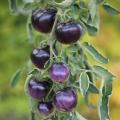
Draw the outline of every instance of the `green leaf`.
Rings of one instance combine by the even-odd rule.
[[[79,81],[80,90],[83,96],[85,96],[88,90],[89,86],[89,78],[87,74],[88,73],[82,72],[84,73],[81,73]]]
[[[9,6],[10,10],[13,15],[27,15],[28,14],[27,10],[24,10],[24,6],[23,5],[19,6],[17,3],[17,0],[9,0]]]
[[[38,103],[38,101],[30,97],[29,96],[30,108],[32,112],[35,112],[36,111]]]
[[[89,0],[88,2],[88,6],[92,20],[94,20],[95,14],[96,16],[97,8],[97,1],[95,0]]]
[[[88,24],[86,24],[87,30],[89,35],[91,36],[95,36],[98,30],[96,27]]]
[[[86,24],[88,32],[88,34],[92,36],[96,35],[99,30],[100,19],[99,16],[99,11],[97,9],[96,14],[93,20],[92,20],[90,16]]]
[[[111,79],[109,80],[114,79],[116,78],[116,77],[106,69],[100,66],[94,65],[95,72],[105,79]]]
[[[28,84],[29,80],[34,76],[31,74],[27,76],[24,86],[24,90],[27,96],[28,94],[29,96],[28,91]]]
[[[82,10],[81,8],[79,13],[80,15],[80,19],[86,23],[87,23],[87,22],[89,18],[89,13],[88,9],[84,8],[82,8]]]
[[[15,0],[9,0],[9,7],[12,14],[17,14],[17,9],[18,11],[17,6],[17,1]]]
[[[102,89],[102,94],[105,96],[111,95],[112,93],[112,82],[114,78],[115,80],[115,76],[106,69],[100,66],[94,66],[96,73],[100,75],[104,80],[104,83]]]
[[[76,113],[78,120],[87,120],[87,119],[83,117],[80,113],[76,112]]]
[[[104,85],[102,89],[102,94],[105,96],[111,95],[112,93],[112,79],[105,79],[104,81]]]
[[[31,13],[28,18],[27,25],[27,31],[29,43],[32,44],[34,43],[34,37],[33,30],[31,22]]]
[[[103,5],[103,7],[107,13],[111,15],[115,15],[120,14],[120,10],[118,10],[110,5],[110,4],[105,2]]]
[[[99,106],[99,110],[98,108],[99,112],[100,120],[110,120],[109,113],[108,102],[109,104],[109,97],[107,96],[102,96],[101,100],[100,98]]]
[[[90,45],[86,42],[83,43],[83,48],[97,61],[101,63],[106,64],[108,63],[108,59],[103,56],[91,45]]]
[[[12,86],[10,87],[15,87],[20,79],[21,71],[21,69],[18,69],[13,75],[11,79],[10,85]]]
[[[99,89],[92,83],[89,84],[88,92],[96,94],[99,94]]]

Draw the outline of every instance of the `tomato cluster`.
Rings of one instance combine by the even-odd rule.
[[[55,107],[58,111],[65,112],[69,112],[73,110],[76,107],[77,103],[77,96],[76,91],[69,87],[66,87],[56,91],[52,91],[54,94],[51,101],[45,101],[45,98],[49,96],[51,91],[51,82],[50,82],[47,80],[40,80],[36,78],[33,78],[29,80],[28,87],[28,91],[31,97],[39,101],[38,105],[37,109],[38,108],[39,113],[43,115],[44,116],[48,116],[52,114]],[[82,34],[82,28],[80,24],[78,22],[69,20],[68,22],[64,22],[64,23],[59,20],[56,24],[55,27],[54,32],[57,42],[59,42],[63,44],[72,44],[76,42],[81,38]],[[33,27],[36,31],[47,34],[51,32],[53,28],[54,23],[56,18],[57,10],[52,8],[51,8],[43,10],[39,9],[33,11],[31,19]],[[70,70],[68,65],[62,62],[53,62],[50,66],[48,72],[50,80],[51,78],[52,84],[56,83],[58,84],[62,84],[66,83],[69,78],[70,74]],[[42,70],[46,69],[45,68],[46,63],[49,63],[50,59],[50,47],[49,45],[45,45],[47,46],[40,48],[34,48],[31,54],[31,59],[32,63],[39,69]]]

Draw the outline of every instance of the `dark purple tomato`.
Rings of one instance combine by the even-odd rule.
[[[57,109],[62,112],[70,112],[71,111],[76,107],[77,103],[77,95],[75,91],[70,88],[65,88],[65,89],[58,91],[54,97],[54,104]]]
[[[50,57],[49,46],[47,46],[47,47],[39,49],[40,48],[33,49],[32,53],[31,54],[31,60],[34,65],[38,68],[40,69],[44,69],[44,67],[46,63],[49,59]]]
[[[55,18],[57,11],[58,10],[52,9],[46,9],[44,10],[38,9],[34,11],[33,10],[32,17],[31,18],[33,27],[38,31],[44,33],[50,33],[52,29],[55,19]]]
[[[46,96],[48,93],[50,89],[50,84],[46,81],[39,81],[35,79],[31,79],[28,84],[28,91],[31,97],[35,98],[33,99],[42,100],[45,96],[46,98]]]
[[[51,79],[55,82],[62,83],[66,80],[68,79],[70,72],[68,66],[63,63],[56,63],[52,65],[49,70],[49,74]]]
[[[54,107],[52,102],[39,102],[38,107],[38,109],[39,113],[45,117],[49,117],[53,112],[54,111]]]
[[[75,22],[68,22],[66,23],[59,23],[56,28],[56,32],[55,30],[56,37],[58,41],[64,44],[69,44],[77,42],[81,37],[82,35],[82,28],[80,24]]]

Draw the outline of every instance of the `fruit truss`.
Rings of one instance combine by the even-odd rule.
[[[25,82],[25,92],[28,97],[30,102],[31,120],[67,120],[87,120],[79,113],[80,106],[76,107],[80,101],[79,96],[82,95],[88,107],[94,107],[89,103],[89,98],[91,94],[95,94],[99,96],[98,109],[98,113],[100,120],[110,120],[109,113],[108,102],[109,104],[109,97],[112,91],[112,82],[115,77],[105,68],[98,64],[108,64],[108,59],[102,55],[91,45],[87,42],[82,42],[85,35],[95,36],[99,30],[99,23],[100,19],[99,12],[99,7],[103,7],[109,14],[119,14],[119,11],[114,8],[108,3],[104,0],[25,0],[21,3],[17,4],[16,0],[9,0],[10,4],[11,12],[16,15],[23,15],[28,17],[27,28],[28,36],[31,47],[31,51],[29,63],[26,68],[28,72],[26,76],[27,78]],[[19,75],[21,74],[21,70],[18,70],[12,77],[11,85],[14,87],[17,83],[19,79]],[[88,58],[88,55],[92,56],[94,60],[98,62],[97,66],[92,64],[91,63]],[[100,80],[101,82],[100,87],[96,86],[96,82]]]

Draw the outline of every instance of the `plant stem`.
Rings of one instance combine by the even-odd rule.
[[[35,120],[35,113],[31,111],[30,115],[31,114],[30,120]]]
[[[52,41],[54,34],[55,29],[58,19],[58,14],[56,14],[56,16],[54,24],[51,32],[49,41],[50,49],[50,60],[52,60],[52,56],[53,54],[56,59],[57,59],[57,57],[54,52],[52,46]]]
[[[70,120],[75,120],[75,114],[76,113],[72,112],[72,119]]]

